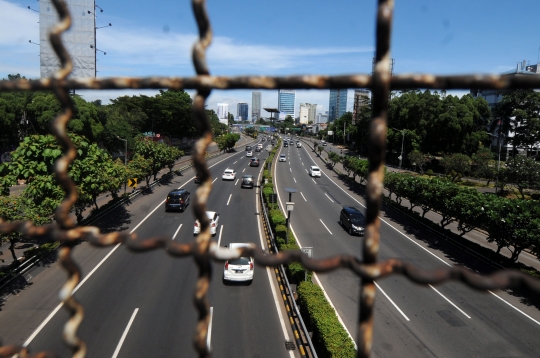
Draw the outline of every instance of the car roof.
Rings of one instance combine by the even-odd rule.
[[[280,157],[286,157],[286,155],[284,154],[280,154]]]
[[[182,189],[175,189],[171,191],[170,190],[169,195],[172,194],[180,194],[185,192],[188,190]]]
[[[245,178],[246,177],[251,177],[252,179],[253,175],[247,174],[242,176]]]
[[[227,170],[226,168],[224,172],[234,172],[234,169],[231,169],[227,168]]]
[[[311,169],[319,169],[319,167],[317,166],[311,166]]]
[[[211,211],[207,211],[206,214],[208,218],[213,218],[216,213],[217,212]]]
[[[231,249],[246,247],[250,247],[252,245],[248,243],[231,243],[227,246]]]
[[[358,208],[351,206],[344,206],[343,209],[347,212],[351,213],[362,214],[362,213]]]

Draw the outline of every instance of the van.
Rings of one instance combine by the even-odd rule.
[[[355,234],[364,235],[365,218],[360,210],[352,206],[345,206],[340,213],[339,223],[351,236]]]

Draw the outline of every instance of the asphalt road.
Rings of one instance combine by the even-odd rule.
[[[88,280],[76,291],[75,296],[84,306],[86,315],[78,334],[89,344],[88,357],[189,356],[195,355],[192,343],[196,322],[196,312],[192,303],[197,274],[197,270],[191,258],[170,258],[163,250],[134,254],[123,247],[98,249],[84,243],[75,249],[74,255]],[[211,346],[215,357],[294,357],[298,351],[286,351],[284,341],[293,340],[275,283],[269,269],[256,266],[252,285],[239,284],[224,285],[222,281],[223,263],[213,263],[213,277],[208,297],[212,312]],[[63,308],[52,314],[58,305],[58,291],[65,277],[58,267],[53,266],[44,270],[28,285],[13,293],[0,307],[0,336],[5,343],[24,344],[42,321],[46,323],[28,344],[31,351],[52,351],[62,358],[72,355],[61,342],[61,331],[68,315]],[[259,189],[241,189],[238,181],[221,181],[221,174],[226,167],[236,169],[238,179],[244,174],[253,174],[256,178],[263,167],[249,167],[245,152],[239,151],[210,160],[212,174],[217,177],[208,204],[208,209],[221,213],[218,232],[214,239],[223,246],[232,242],[252,242],[260,247],[264,245],[260,237],[255,193]],[[184,212],[165,212],[163,200],[171,189],[181,187],[187,189],[193,196],[197,186],[192,180],[194,172],[187,172],[166,183],[155,187],[152,193],[137,199],[130,205],[117,210],[98,224],[106,230],[134,231],[140,237],[166,235],[179,242],[192,242],[194,218],[190,207]],[[268,152],[261,152],[260,158],[265,159]]]
[[[516,294],[501,292],[480,292],[472,290],[457,282],[448,283],[435,287],[415,285],[401,276],[396,275],[377,281],[377,291],[373,347],[373,356],[440,357],[537,357],[540,350],[540,313],[537,308]],[[342,254],[353,254],[361,257],[361,237],[348,235],[339,224],[339,213],[343,205],[353,205],[363,209],[359,203],[364,204],[363,197],[348,190],[333,172],[324,167],[309,149],[290,147],[281,149],[287,156],[287,162],[276,163],[276,174],[279,197],[282,203],[289,199],[284,187],[295,188],[299,191],[292,196],[295,206],[291,219],[291,224],[300,245],[314,248],[314,257],[318,258]],[[449,265],[457,265],[469,267],[479,272],[490,273],[493,269],[445,243],[435,242],[420,228],[394,214],[382,215],[383,219],[389,223],[382,222],[379,260],[397,258],[414,264],[426,270],[433,270]],[[356,338],[356,322],[358,315],[359,280],[347,270],[339,270],[331,273],[316,275],[351,335]],[[308,168],[315,163],[326,173],[320,178],[312,179],[307,172]]]

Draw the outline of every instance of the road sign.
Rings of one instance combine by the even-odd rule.
[[[128,186],[130,187],[134,187],[134,188],[136,187],[138,182],[138,178],[131,178],[129,179],[128,180]]]
[[[333,131],[328,131],[327,134],[329,135],[333,135]]]
[[[313,256],[313,247],[303,247],[302,246],[301,251],[305,254],[310,258],[314,257]]]

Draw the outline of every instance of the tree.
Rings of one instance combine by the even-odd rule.
[[[507,133],[510,131],[514,131],[514,137],[508,140],[512,143],[515,154],[517,147],[524,147],[530,150],[540,141],[540,94],[531,89],[517,89],[503,92],[503,98],[497,105],[495,109],[496,115],[501,121],[500,133]],[[496,125],[500,122],[496,121],[492,123],[492,130],[494,130]]]
[[[148,159],[137,152],[132,159],[128,164],[127,170],[130,178],[140,178],[145,180],[147,188],[149,189],[150,179],[153,173],[153,163],[152,159]]]
[[[328,154],[328,158],[330,161],[333,168],[337,162],[338,163],[340,160],[340,155],[334,152],[329,152]]]
[[[2,196],[0,199],[0,217],[7,222],[26,220],[32,221],[34,225],[40,226],[50,222],[51,220],[50,213],[44,212],[41,207],[32,202],[27,202],[20,198]],[[0,234],[0,241],[6,241],[10,243],[9,248],[14,262],[18,263],[18,259],[15,253],[15,246],[24,236],[18,231],[9,233]]]
[[[540,163],[535,161],[534,159],[521,156],[516,156],[507,161],[505,165],[505,169],[501,172],[501,181],[507,184],[511,184],[518,190],[523,200],[525,197],[524,189],[535,189],[540,187]]]
[[[416,166],[420,169],[420,173],[423,174],[424,169],[425,165],[431,161],[431,157],[430,155],[426,155],[421,152],[417,150],[414,150],[409,153],[407,157],[412,164]]]
[[[473,172],[475,176],[487,179],[487,185],[489,185],[490,181],[494,179],[496,175],[496,170],[494,167],[493,154],[489,148],[480,148],[477,152],[472,155],[472,163],[474,168]]]
[[[441,162],[445,169],[445,172],[448,176],[452,182],[460,181],[461,177],[468,173],[470,170],[471,159],[467,155],[458,153],[454,153],[454,154],[444,157]]]

